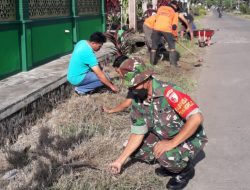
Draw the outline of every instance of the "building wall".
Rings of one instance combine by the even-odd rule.
[[[82,18],[77,21],[78,26],[77,31],[77,35],[78,39],[88,39],[88,38],[92,33],[94,31],[102,31],[102,28],[103,18],[99,16],[94,16],[90,17],[86,17]],[[89,27],[90,26],[92,27]]]
[[[72,25],[71,21],[67,19],[68,20],[64,20],[56,22],[57,23],[40,24],[32,26],[32,25],[27,28],[27,44],[29,44],[29,48],[27,52],[28,58],[28,67],[29,69],[35,66],[37,66],[47,61],[55,58],[63,54],[65,54],[71,52],[73,48],[73,42]]]

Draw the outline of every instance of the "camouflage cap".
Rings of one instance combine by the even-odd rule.
[[[137,85],[147,79],[154,74],[153,69],[148,68],[142,60],[138,58],[130,58],[125,61],[124,61],[120,67],[121,73],[122,73],[124,77],[125,85],[128,87],[132,87]]]
[[[121,67],[119,67],[123,76],[129,72],[130,72],[134,71],[134,67],[140,65],[142,65],[144,67],[146,66],[144,62],[140,58],[134,57],[130,58],[129,58],[124,61],[123,62],[120,66]]]

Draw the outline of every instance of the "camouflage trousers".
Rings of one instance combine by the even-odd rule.
[[[150,132],[146,135],[142,144],[138,149],[133,155],[134,158],[137,159],[144,161],[148,163],[154,163],[157,161],[160,165],[164,167],[169,171],[175,173],[177,173],[181,171],[186,167],[188,162],[192,160],[204,147],[207,142],[207,138],[202,129],[199,134],[191,137],[181,144],[175,148],[162,154],[159,159],[155,159],[153,152],[153,147],[161,140],[158,136],[151,132]]]

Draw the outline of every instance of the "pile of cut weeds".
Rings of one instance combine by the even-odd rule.
[[[108,166],[119,154],[122,150],[122,144],[128,138],[130,131],[130,126],[129,109],[119,113],[110,115],[102,112],[102,106],[112,107],[124,99],[127,91],[125,87],[120,86],[121,90],[118,94],[107,93],[89,95],[80,97],[74,94],[71,98],[63,102],[51,112],[41,119],[25,134],[20,135],[16,143],[2,148],[0,154],[0,169],[1,167],[0,185],[3,189],[10,190],[22,189],[25,190],[30,189],[77,190],[82,189],[91,190],[95,189],[99,190],[110,189],[114,190],[129,189],[155,190],[160,189],[164,189],[167,178],[158,177],[154,174],[154,170],[159,165],[148,165],[144,163],[129,161],[125,166],[121,175],[114,176],[110,174]],[[155,67],[156,73],[156,77],[164,81],[169,81],[182,87],[186,92],[191,93],[195,91],[197,84],[197,72],[200,69],[193,66],[197,60],[184,52],[181,52],[181,60],[182,68],[170,68],[166,66],[165,61],[159,61]],[[145,47],[133,55],[143,58],[148,64],[148,53]],[[115,83],[119,85],[120,81],[116,80]],[[105,70],[114,70],[110,67]]]

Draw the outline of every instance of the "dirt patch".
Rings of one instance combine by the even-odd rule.
[[[118,176],[112,176],[108,170],[108,164],[112,162],[118,155],[121,151],[123,142],[129,137],[130,127],[129,109],[123,112],[111,115],[102,112],[102,104],[111,107],[123,100],[127,92],[126,88],[121,86],[119,80],[113,81],[122,88],[119,94],[106,93],[89,95],[80,97],[76,95],[58,105],[52,112],[48,113],[41,119],[25,134],[20,135],[16,143],[3,148],[0,153],[0,166],[1,170],[0,181],[0,186],[7,190],[24,189],[92,189],[115,189],[139,189],[148,190],[165,189],[165,185],[167,178],[162,178],[155,175],[153,170],[157,167],[157,164],[149,166],[144,163],[129,161],[124,168],[122,174]],[[197,84],[200,68],[194,67],[197,62],[197,58],[195,58],[179,48],[181,68],[173,68],[167,67],[166,60],[161,61],[155,66],[156,78],[178,84],[187,92],[194,95]],[[149,58],[146,48],[143,48],[133,55],[144,59],[148,64]],[[112,68],[108,66],[105,70],[110,72],[112,77],[116,77]],[[192,45],[192,50],[196,52],[199,50]]]

